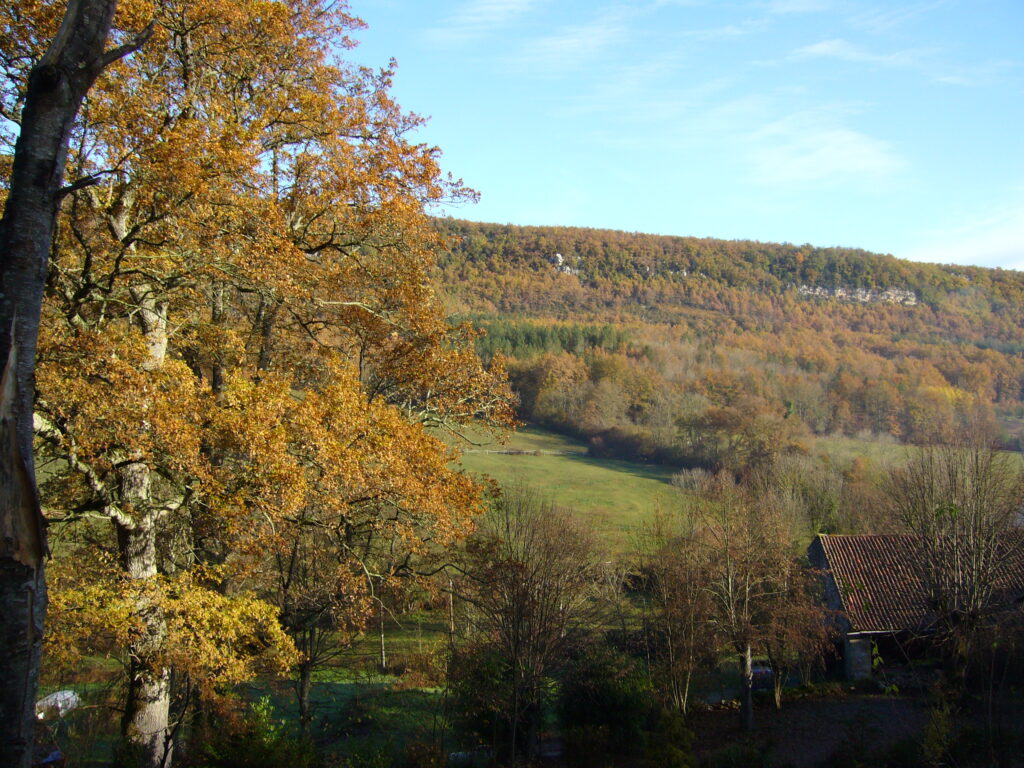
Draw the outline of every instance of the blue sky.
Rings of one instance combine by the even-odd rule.
[[[481,192],[481,203],[445,211],[458,217],[503,223],[588,226],[654,233],[860,247],[905,258],[1024,269],[1024,4],[1021,0],[922,0],[918,2],[861,2],[846,0],[351,0],[352,10],[370,24],[352,58],[379,67],[393,57],[400,63],[393,93],[405,108],[432,118],[417,139],[442,147],[445,168]]]

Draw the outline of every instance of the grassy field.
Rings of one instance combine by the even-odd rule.
[[[832,466],[842,469],[847,467],[856,458],[867,460],[883,467],[896,466],[905,463],[918,449],[914,446],[902,444],[889,436],[871,437],[828,436],[815,439],[812,453],[819,456],[827,457]]]
[[[518,483],[530,486],[550,496],[558,504],[573,508],[591,523],[595,532],[616,548],[628,545],[628,533],[635,530],[657,509],[673,504],[676,492],[670,483],[673,470],[667,467],[588,457],[585,443],[534,428],[525,428],[512,435],[507,443],[490,442],[482,445],[463,447],[462,465],[471,473],[491,477],[505,488]]]
[[[481,445],[463,446],[462,465],[471,473],[492,478],[504,487],[520,483],[539,490],[553,498],[556,503],[572,508],[592,522],[594,530],[617,550],[627,547],[630,535],[658,508],[668,508],[677,503],[678,491],[671,486],[672,467],[589,457],[584,442],[533,427],[528,427],[510,435],[505,445],[478,432],[472,438]],[[834,467],[845,469],[857,457],[881,467],[903,464],[917,449],[885,438],[832,436],[817,439],[811,452],[825,458]]]

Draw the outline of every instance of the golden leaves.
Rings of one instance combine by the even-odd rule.
[[[250,596],[228,596],[202,585],[192,573],[146,581],[128,580],[108,557],[79,550],[73,556],[56,559],[50,574],[50,604],[46,644],[47,664],[52,674],[61,669],[72,671],[86,658],[100,654],[117,655],[146,630],[136,608],[143,603],[162,612],[166,620],[166,635],[158,665],[169,665],[189,675],[205,696],[214,697],[218,690],[251,678],[260,673],[283,674],[299,659],[293,643],[280,626],[277,607]]]
[[[358,22],[338,4],[314,0],[129,0],[118,5],[118,35],[156,19],[157,32],[141,51],[107,70],[89,97],[70,156],[70,176],[99,173],[99,183],[67,196],[48,282],[38,372],[41,456],[52,470],[44,492],[58,510],[96,510],[139,537],[147,533],[165,576],[126,582],[116,566],[58,588],[66,611],[69,637],[117,620],[127,629],[108,640],[109,647],[138,647],[140,605],[162,611],[166,634],[151,621],[147,663],[171,665],[216,688],[293,658],[276,612],[287,607],[268,575],[273,557],[300,541],[307,563],[318,563],[302,599],[328,600],[335,624],[356,632],[369,615],[368,579],[383,585],[409,556],[445,547],[466,533],[482,505],[480,487],[450,467],[452,453],[422,425],[511,418],[510,397],[500,366],[486,371],[472,351],[472,330],[449,327],[430,281],[436,240],[423,206],[466,190],[439,174],[436,150],[406,139],[421,118],[402,112],[388,92],[391,74],[350,66],[337,58]],[[209,589],[197,572],[197,562],[216,562],[232,596]],[[123,480],[128,465],[140,479],[130,490]],[[102,595],[110,611],[88,609]],[[275,596],[276,609],[255,596]]]
[[[182,672],[187,673],[205,696],[212,697],[221,689],[255,677],[258,673],[283,674],[299,659],[294,644],[279,624],[277,608],[257,598],[243,595],[227,596],[199,584],[187,574],[166,582],[158,603],[167,617],[167,664]]]
[[[44,638],[46,665],[49,675],[77,669],[87,657],[98,655],[115,655],[128,644],[132,631],[138,631],[142,622],[134,615],[132,598],[124,588],[126,582],[116,563],[103,553],[88,553],[78,550],[55,557],[48,569],[48,588],[49,598],[46,634]]]
[[[318,390],[293,391],[289,378],[272,372],[257,380],[242,376],[232,377],[225,391],[223,405],[213,417],[219,437],[216,445],[226,458],[221,471],[231,474],[234,480],[223,479],[224,486],[232,485],[236,510],[262,509],[265,519],[278,520],[297,515],[302,508],[313,508],[333,519],[379,518],[378,530],[388,529],[416,547],[426,537],[445,545],[467,529],[471,518],[480,508],[479,492],[471,480],[449,468],[451,456],[444,444],[404,418],[400,410],[380,400],[368,400],[354,371],[340,360],[328,362],[332,380]]]
[[[39,408],[58,424],[65,437],[64,450],[72,449],[80,460],[92,463],[100,471],[109,471],[118,456],[130,455],[148,463],[163,466],[167,471],[202,478],[201,435],[199,427],[211,402],[201,391],[186,365],[171,359],[156,370],[145,369],[149,353],[142,335],[130,329],[112,327],[99,331],[62,331],[45,324],[40,334],[37,388],[42,399]]]

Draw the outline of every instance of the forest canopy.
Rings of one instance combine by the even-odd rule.
[[[763,461],[779,451],[803,452],[812,435],[865,433],[925,444],[946,440],[965,424],[982,424],[1008,448],[1019,449],[1024,405],[1024,274],[1008,271],[912,263],[860,250],[655,235],[564,227],[523,227],[441,219],[434,221],[450,247],[440,265],[450,305],[489,333],[477,340],[477,350],[487,359],[496,354],[506,355],[522,418],[587,438],[594,453],[687,466],[719,466]]]

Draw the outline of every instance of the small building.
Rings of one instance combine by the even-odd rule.
[[[809,547],[808,556],[812,565],[825,573],[825,598],[829,608],[840,612],[840,629],[843,639],[843,659],[845,676],[849,680],[863,679],[872,675],[873,648],[898,649],[903,653],[915,643],[933,632],[937,616],[930,604],[915,563],[920,551],[917,537],[910,535],[833,535],[819,534]],[[1019,605],[1024,593],[1024,537],[1015,535],[1000,578],[1000,601],[1010,607]]]

